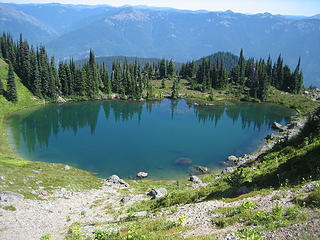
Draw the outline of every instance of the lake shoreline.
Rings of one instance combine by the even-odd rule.
[[[228,101],[221,101],[217,102],[213,102],[209,104],[204,104],[192,103],[192,105],[195,109],[199,107],[201,108],[204,107],[208,107],[208,108],[217,104],[219,105],[224,104],[222,105],[234,104],[238,103],[239,104],[244,104],[248,105],[252,104],[256,104],[257,103],[252,103],[244,102],[246,103],[235,101],[232,102]],[[187,171],[183,174],[180,175],[182,176],[178,179],[179,178],[161,177],[162,176],[151,178],[153,180],[174,180],[172,179],[178,180],[194,174],[189,172],[191,171]],[[221,159],[221,161],[219,161],[221,164],[214,168],[211,168],[210,171],[206,171],[205,174],[209,173],[218,172],[224,169],[225,166],[223,164],[227,158],[228,154],[226,154],[225,159]],[[133,176],[131,177],[124,178],[129,179],[135,178],[135,172],[131,172],[133,173],[129,175]],[[120,100],[100,100],[97,102],[106,101],[118,101]],[[17,151],[14,151],[16,155],[17,155],[22,158],[23,158],[21,154],[20,153],[19,155]],[[190,102],[188,102],[188,99],[184,99],[187,105],[190,105]],[[252,151],[255,152],[259,150],[259,146]],[[88,171],[94,175],[95,175],[94,171],[86,170]],[[126,102],[133,102],[135,101],[130,101],[122,100],[120,101]],[[192,166],[196,168],[197,168],[198,165],[189,165],[192,167]],[[46,161],[37,160],[40,162],[44,162]],[[26,160],[30,161],[30,157]],[[203,165],[205,166],[203,167],[211,167],[209,166]],[[71,104],[74,102],[67,102]],[[141,170],[143,170],[143,166],[142,165]],[[202,171],[199,175],[204,173]],[[115,170],[114,173],[118,173]],[[66,102],[62,105],[67,104]],[[11,142],[8,138],[9,143]],[[259,141],[261,140],[263,139],[259,139]],[[13,149],[11,146],[11,150]],[[9,138],[9,133],[8,136]]]

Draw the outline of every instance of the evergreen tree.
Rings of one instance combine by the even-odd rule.
[[[245,71],[246,63],[243,53],[243,49],[241,49],[240,53],[239,62],[238,60],[239,70],[239,74],[238,72],[239,77],[239,81],[238,81],[240,85],[244,85],[245,81]]]
[[[4,86],[2,81],[0,78],[0,95],[3,95],[4,91]]]
[[[299,57],[299,60],[292,77],[292,93],[299,94],[301,91],[303,87],[303,77],[302,72],[300,68],[301,63],[301,59]]]
[[[159,66],[159,75],[160,79],[166,78],[167,76],[167,61],[164,59],[162,59]]]
[[[38,68],[38,64],[35,64],[33,69],[33,82],[32,91],[34,94],[36,96],[40,98],[42,97],[41,88],[41,83],[40,74]]]
[[[16,88],[14,73],[13,67],[10,61],[9,64],[8,74],[7,83],[7,89],[6,96],[8,100],[14,103],[15,103],[19,100],[18,99]]]
[[[173,59],[171,59],[169,63],[167,72],[169,77],[173,77],[175,74],[175,65]]]
[[[175,100],[179,98],[179,91],[180,89],[179,80],[175,79],[173,83],[172,90],[171,98]]]
[[[162,79],[161,84],[161,88],[164,89],[165,89],[166,85],[165,87],[165,81],[166,80]]]

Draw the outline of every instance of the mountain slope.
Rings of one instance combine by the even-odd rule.
[[[22,31],[25,37],[31,41],[29,42],[35,42],[40,43],[57,37],[57,33],[51,28],[34,17],[23,12],[8,4],[0,4],[0,28],[2,32],[10,32],[13,36],[17,38]]]
[[[50,53],[60,59],[64,59],[69,57],[80,58],[87,57],[89,48],[93,48],[97,56],[133,56],[149,58],[173,58],[179,62],[199,58],[213,52],[226,51],[236,54],[243,48],[247,57],[266,58],[270,54],[274,60],[281,53],[291,67],[295,67],[300,56],[302,60],[302,66],[306,81],[306,85],[313,84],[320,85],[320,70],[318,66],[320,62],[320,20],[318,15],[312,17],[272,15],[268,13],[251,15],[236,13],[229,11],[223,12],[185,11],[172,9],[150,8],[142,6],[134,7],[113,7],[101,5],[95,6],[51,4],[0,4],[0,6],[9,6],[21,14],[32,16],[34,21],[42,24],[36,24],[38,32],[25,26],[30,26],[30,21],[20,22],[16,20],[12,22],[6,21],[0,21],[1,29],[12,32],[16,36],[22,31],[28,39],[46,42]],[[41,37],[43,26],[57,34]],[[6,11],[2,11],[0,17],[5,18]]]
[[[241,47],[245,50],[246,55],[251,57],[266,57],[270,54],[275,60],[280,52],[292,67],[296,65],[298,58],[302,57],[302,66],[307,80],[307,84],[320,82],[320,71],[316,66],[320,61],[320,46],[317,42],[320,38],[320,19],[303,19],[295,20],[282,16],[267,14],[248,15],[229,12],[220,13],[216,12],[201,13],[179,12],[167,12],[155,10],[144,10],[132,8],[120,8],[117,13],[109,13],[92,23],[79,28],[62,36],[48,44],[49,50],[61,57],[66,57],[70,55],[80,58],[85,55],[90,47],[94,48],[97,55],[104,56],[120,55],[146,57],[160,57],[173,58],[178,61],[183,61],[187,59],[195,59],[213,52],[222,51],[228,51],[238,54]]]
[[[107,12],[115,8],[110,6],[104,5],[93,6],[81,5],[64,5],[56,3],[50,3],[48,4],[26,4],[12,5],[16,8],[21,11],[34,17],[56,31],[60,35],[76,28],[81,25],[86,23],[81,20],[85,19],[87,24],[89,19],[93,19],[94,17]]]

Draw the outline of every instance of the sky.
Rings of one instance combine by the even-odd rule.
[[[0,0],[0,2],[29,3],[45,3],[56,2],[68,4],[88,4],[92,5],[101,4],[105,4],[114,6],[133,5],[141,5],[161,7],[168,7],[181,9],[196,10],[222,11],[231,10],[235,12],[248,13],[260,13],[269,12],[273,14],[294,15],[299,15],[310,16],[320,14],[320,0]]]

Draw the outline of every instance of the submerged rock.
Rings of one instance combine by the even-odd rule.
[[[192,159],[188,158],[179,158],[175,160],[175,163],[179,165],[191,164],[192,163]]]
[[[189,169],[190,174],[193,175],[200,175],[209,173],[209,169],[207,167],[201,166],[191,166]]]
[[[137,178],[141,179],[146,178],[147,178],[149,174],[145,172],[141,172],[137,173],[136,177],[137,175]]]
[[[166,194],[167,196],[167,189],[163,188],[158,188],[160,189],[153,189],[148,193],[146,194],[152,197],[153,199],[157,199],[165,196]]]
[[[118,176],[117,175],[113,175],[109,177],[104,181],[109,185],[116,186],[120,186],[129,187],[129,184],[127,183],[122,179]]]

